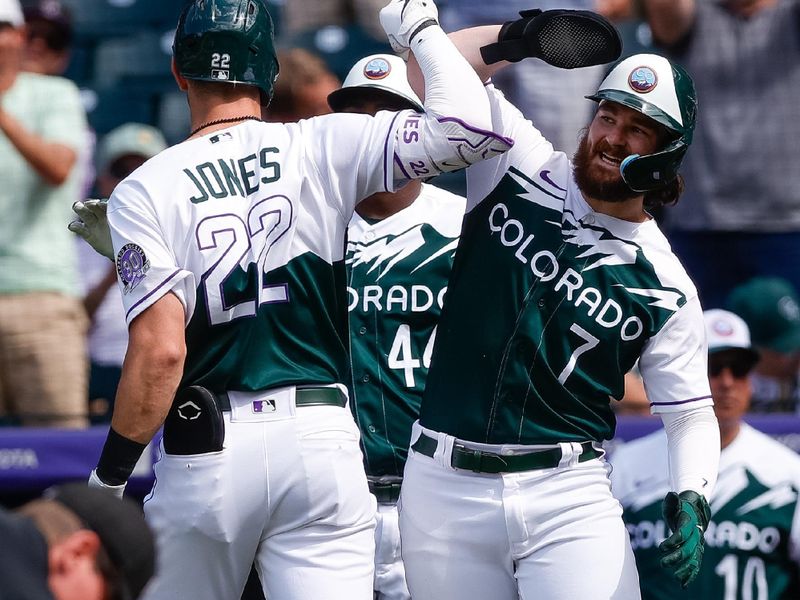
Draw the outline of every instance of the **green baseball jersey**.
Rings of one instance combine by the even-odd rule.
[[[394,113],[383,112],[374,118],[364,115],[337,115],[290,124],[248,122],[179,144],[152,158],[117,187],[109,202],[108,216],[128,323],[168,291],[176,295],[185,307],[187,352],[182,383],[203,385],[215,391],[252,391],[299,384],[346,383],[349,370],[344,258],[346,230],[358,199],[390,189]],[[386,156],[373,151],[386,145]]]
[[[348,307],[350,319],[350,345],[352,372],[350,387],[351,405],[360,428],[366,468],[369,475],[402,475],[413,423],[417,418],[430,362],[434,339],[465,209],[465,199],[430,185],[423,185],[420,195],[411,205],[387,218],[373,223],[355,213],[349,226],[346,259],[348,270]]]
[[[638,361],[654,412],[678,411],[712,404],[707,378],[704,324],[696,290],[653,220],[635,224],[592,211],[573,180],[571,164],[563,153],[557,152],[526,119],[492,87],[488,86],[496,132],[516,140],[513,148],[504,155],[469,168],[467,212],[441,319],[420,415],[421,425],[466,440],[494,444],[551,444],[556,442],[609,439],[616,426],[609,399],[623,397],[624,375]]]
[[[706,543],[700,574],[684,591],[669,572],[660,566],[658,546],[669,534],[661,513],[662,500],[669,490],[667,441],[664,432],[660,431],[620,447],[612,455],[612,490],[623,506],[623,514],[636,558],[643,600],[691,600],[769,600],[800,598],[800,515],[798,497],[800,486],[800,457],[788,448],[744,423],[740,432],[733,442],[721,452],[719,477],[710,502],[712,515],[705,537]]]

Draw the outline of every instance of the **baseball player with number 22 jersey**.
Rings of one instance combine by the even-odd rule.
[[[381,112],[373,116],[335,114],[290,124],[258,122],[278,70],[269,15],[262,0],[194,0],[185,6],[176,31],[173,69],[179,86],[188,92],[193,130],[188,139],[152,158],[119,185],[108,202],[108,218],[130,337],[110,433],[89,483],[121,494],[137,458],[163,422],[164,434],[154,488],[145,503],[146,517],[157,533],[160,566],[147,599],[223,599],[239,597],[254,561],[269,600],[362,599],[372,598],[375,502],[369,492],[345,386],[348,370],[344,253],[346,229],[357,202],[377,192],[393,191],[411,180],[458,168],[507,150],[511,142],[489,133],[489,105],[481,83],[439,27],[432,2],[392,0],[380,15],[395,47],[413,51],[427,77],[426,111]]]

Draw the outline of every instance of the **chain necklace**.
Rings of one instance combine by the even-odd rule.
[[[221,124],[238,122],[248,120],[263,121],[260,117],[249,115],[235,117],[218,119],[207,122],[197,127],[190,133],[188,137],[191,137],[200,131],[211,126]]]

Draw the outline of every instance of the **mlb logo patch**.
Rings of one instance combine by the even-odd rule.
[[[271,413],[276,411],[276,406],[275,401],[271,399],[265,400],[257,400],[253,401],[251,405],[253,413],[256,414]]]

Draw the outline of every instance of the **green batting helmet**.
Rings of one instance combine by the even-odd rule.
[[[656,121],[675,134],[675,138],[663,149],[652,154],[642,156],[634,154],[625,158],[621,163],[620,170],[623,178],[630,188],[638,192],[646,192],[662,188],[677,177],[679,167],[692,140],[696,120],[697,104],[696,93],[692,79],[683,68],[658,55],[648,54],[638,54],[625,59],[616,65],[600,85],[598,91],[587,98],[599,102],[605,100],[616,102],[633,109]]]
[[[179,19],[174,39],[173,52],[178,72],[187,79],[244,84],[258,87],[263,93],[263,103],[267,104],[273,93],[273,86],[279,71],[279,67],[274,45],[273,23],[263,0],[190,0],[185,6]]]

